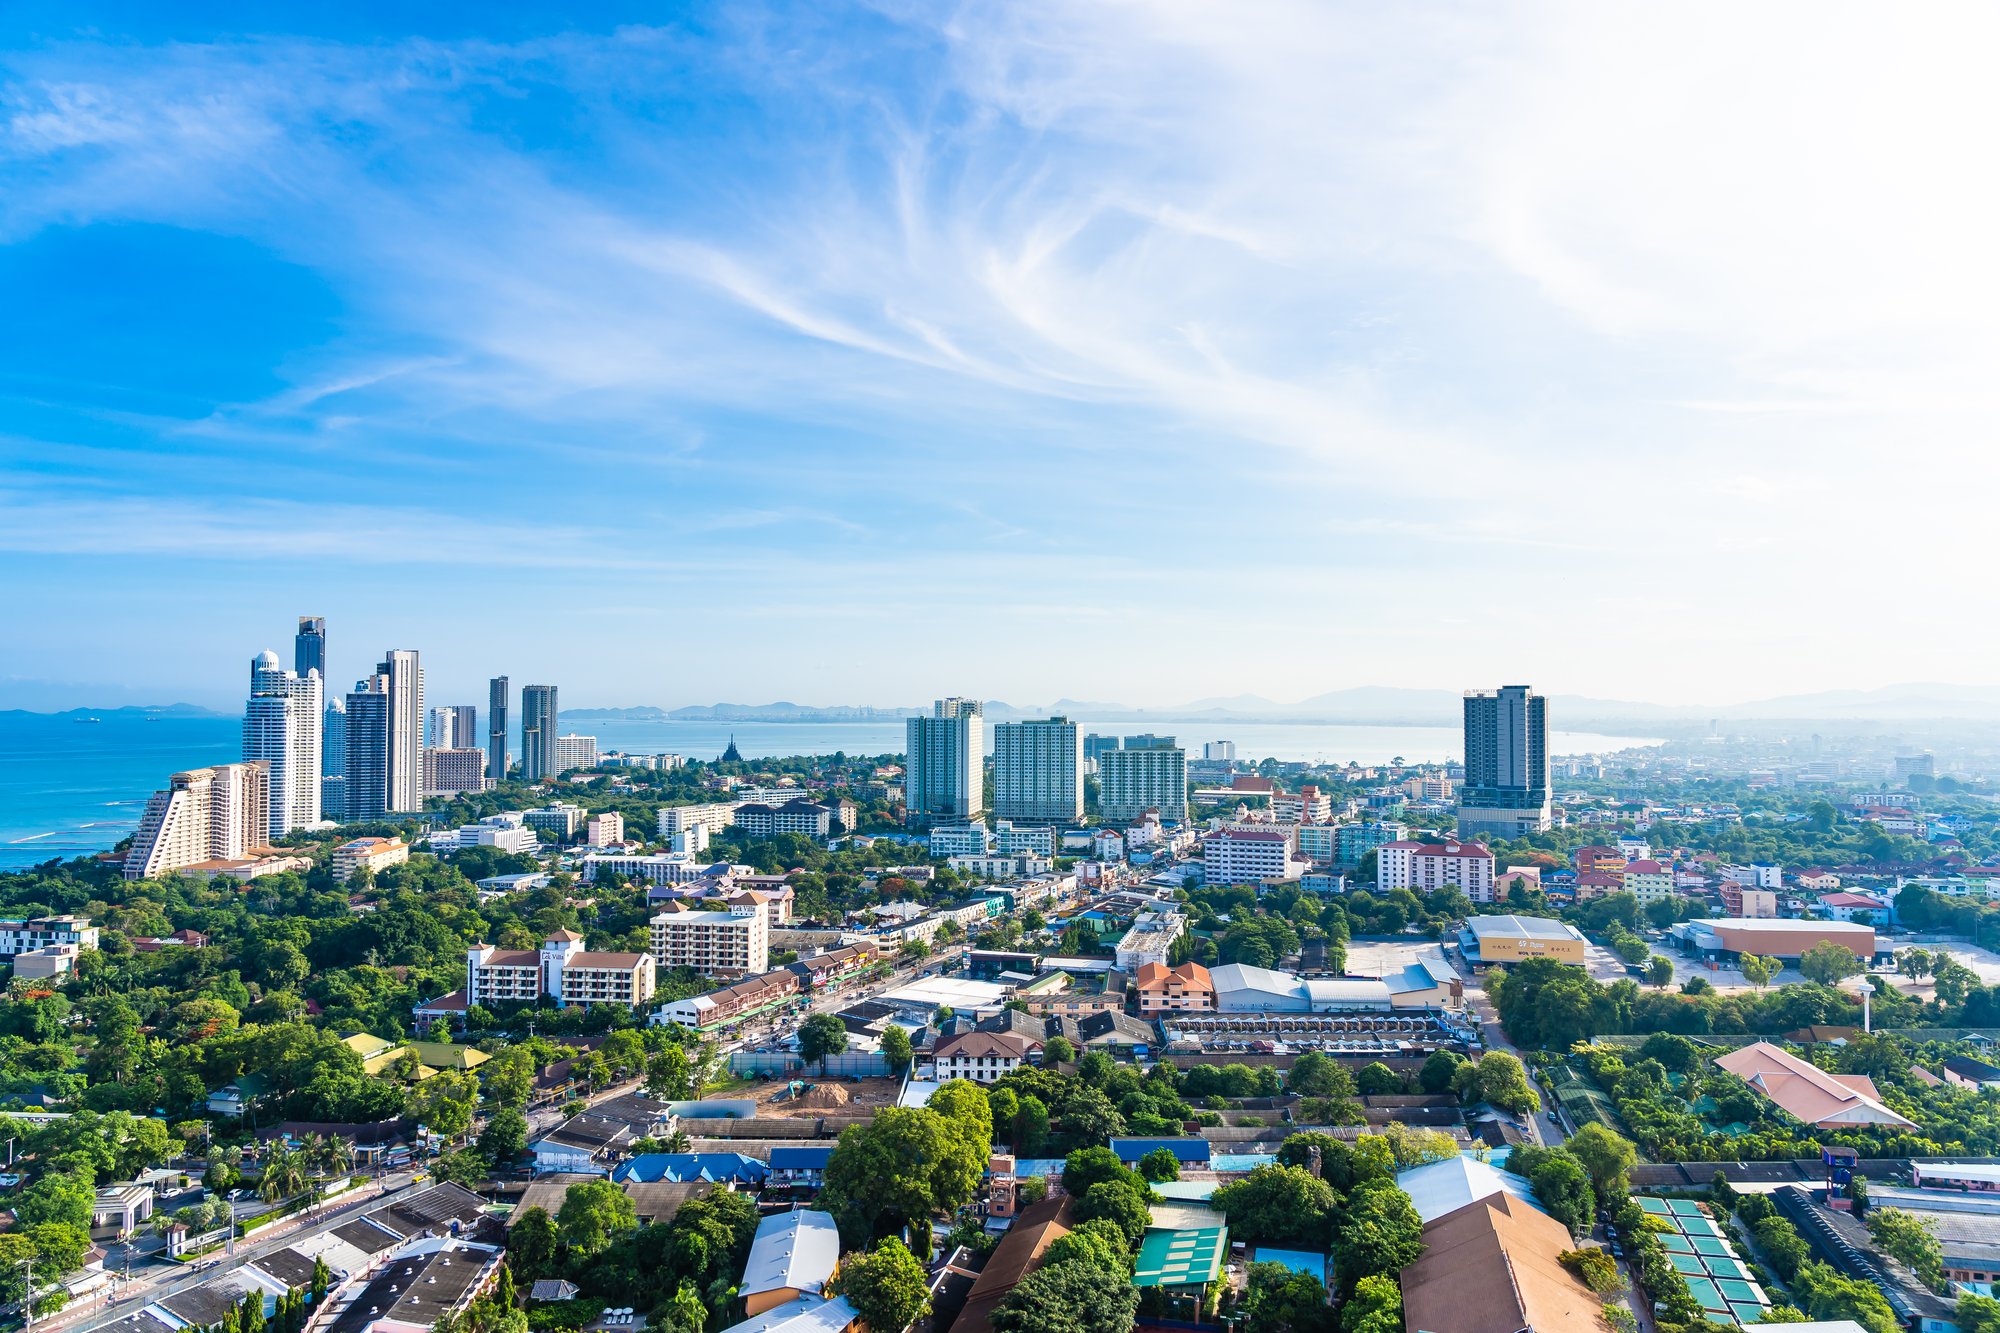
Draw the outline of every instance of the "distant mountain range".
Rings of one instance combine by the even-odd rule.
[[[1884,722],[1961,719],[2000,722],[2000,687],[1913,683],[1868,690],[1831,691],[1720,705],[1667,705],[1567,695],[1550,697],[1551,721],[1564,730],[1731,721],[1825,721]],[[986,716],[998,720],[1065,715],[1097,721],[1197,720],[1283,722],[1339,722],[1373,725],[1456,726],[1462,714],[1461,691],[1365,686],[1330,691],[1288,704],[1252,694],[1197,699],[1179,706],[1147,709],[1114,702],[1061,699],[1045,704],[1016,705],[1001,701],[985,701]],[[898,707],[818,706],[782,702],[756,705],[721,703],[672,709],[638,708],[564,710],[564,719],[799,722],[894,721],[928,711],[928,704]]]
[[[167,705],[141,706],[123,706],[99,708],[76,708],[52,712],[39,712],[21,709],[0,710],[0,716],[70,717],[75,718],[118,716],[132,717],[149,716],[156,717],[223,718],[241,716],[187,703],[176,703]]]

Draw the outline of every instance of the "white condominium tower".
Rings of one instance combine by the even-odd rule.
[[[155,793],[149,800],[122,869],[126,879],[151,878],[206,861],[242,859],[251,849],[265,845],[270,817],[269,771],[262,762],[223,765],[173,774],[168,790]]]
[[[1099,817],[1105,824],[1130,822],[1141,818],[1149,808],[1158,811],[1162,821],[1183,822],[1187,812],[1187,767],[1185,751],[1166,738],[1148,737],[1149,745],[1106,752],[1099,757]]]
[[[243,728],[243,760],[248,763],[264,763],[269,774],[267,839],[276,839],[293,830],[317,825],[321,819],[321,755],[323,696],[319,671],[309,669],[303,676],[283,668],[276,653],[266,650],[252,661],[250,693]]]
[[[531,685],[523,686],[521,694],[523,779],[533,782],[558,776],[556,748],[558,716],[558,690],[554,685]]]
[[[953,697],[935,701],[932,715],[907,718],[907,751],[905,801],[908,818],[918,821],[962,821],[977,818],[983,811],[984,728],[981,701]]]
[[[477,707],[472,705],[450,705],[436,707],[431,710],[431,747],[441,749],[479,748],[480,741],[476,734],[477,726]]]
[[[1001,819],[1075,822],[1084,814],[1083,756],[1082,736],[1077,724],[1061,716],[1042,720],[997,723],[994,728],[994,814]]]

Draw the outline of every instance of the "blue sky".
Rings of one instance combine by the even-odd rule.
[[[401,6],[155,7],[16,3],[0,13],[0,707],[236,698],[247,659],[309,612],[331,618],[337,685],[392,646],[423,649],[436,696],[468,697],[488,673],[559,681],[574,705],[771,700],[902,703],[953,691],[1026,702],[1064,696],[1155,705],[1247,691],[1286,700],[1358,683],[1458,686],[1528,679],[1549,690],[1688,703],[1921,678],[1985,681],[2000,636],[1983,626],[1999,276],[1982,139],[2000,100],[1980,66],[1991,16],[1941,7],[1882,28],[1867,7],[1427,6],[1018,3],[429,9],[415,29]]]

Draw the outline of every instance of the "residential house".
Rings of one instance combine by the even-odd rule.
[[[1208,968],[1198,963],[1187,961],[1171,968],[1155,961],[1141,964],[1134,978],[1140,1012],[1145,1015],[1172,1012],[1213,1012],[1216,1000],[1215,987]]]
[[[973,1031],[951,1037],[939,1042],[933,1054],[935,1077],[938,1081],[963,1078],[982,1083],[995,1083],[1040,1054],[1043,1043],[1010,1033],[992,1033]]]
[[[841,1247],[838,1229],[830,1213],[803,1209],[762,1218],[757,1228],[738,1289],[747,1315],[753,1316],[807,1296],[822,1296],[840,1261]]]

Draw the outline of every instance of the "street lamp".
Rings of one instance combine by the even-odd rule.
[[[1861,996],[1864,1006],[1864,1033],[1872,1033],[1872,1016],[1870,998],[1877,988],[1872,983],[1866,980],[1861,980],[1855,987],[1857,993]]]

